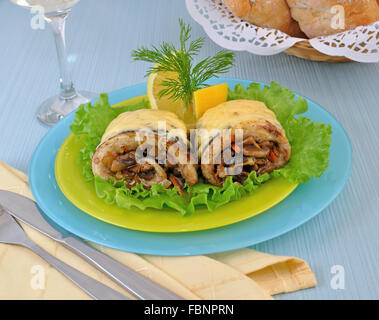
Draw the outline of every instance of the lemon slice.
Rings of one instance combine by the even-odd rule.
[[[228,91],[228,87],[227,83],[220,84],[211,86],[200,89],[194,92],[193,97],[194,110],[196,119],[197,120],[209,109],[214,107],[222,103],[227,101]]]
[[[192,128],[195,124],[195,119],[192,105],[187,107],[183,100],[175,100],[167,96],[159,97],[160,91],[165,88],[162,84],[163,81],[167,79],[178,79],[178,76],[176,72],[158,72],[150,74],[149,79],[148,77],[147,92],[148,98],[152,109],[156,109],[168,111],[175,113],[176,115],[186,123],[187,127]]]

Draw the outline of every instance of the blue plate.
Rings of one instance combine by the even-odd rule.
[[[59,148],[70,132],[69,127],[74,118],[74,112],[67,116],[51,129],[41,141],[34,153],[29,170],[29,176],[31,189],[36,201],[43,211],[60,226],[85,239],[106,246],[127,251],[144,254],[163,255],[191,255],[215,253],[250,246],[271,239],[294,229],[318,214],[330,204],[342,190],[350,175],[352,163],[352,152],[349,139],[343,128],[332,115],[316,103],[308,99],[309,111],[304,115],[315,121],[321,121],[329,124],[333,127],[332,144],[330,152],[330,166],[321,178],[312,180],[306,184],[299,186],[292,194],[279,204],[262,214],[238,223],[223,227],[203,231],[180,233],[154,233],[135,231],[111,225],[96,219],[78,209],[66,199],[58,187],[55,177],[55,159]],[[133,97],[146,94],[146,84],[144,83],[115,91],[109,94],[110,103],[114,104]],[[227,82],[230,88],[240,83],[245,86],[249,85],[251,81],[225,78],[220,78],[210,82],[214,84]]]

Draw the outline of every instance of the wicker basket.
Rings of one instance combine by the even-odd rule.
[[[310,45],[310,44],[308,40],[304,40],[295,44],[295,45],[285,51],[287,54],[295,56],[301,58],[314,61],[329,62],[351,62],[351,60],[345,57],[341,56],[329,56],[318,51]]]

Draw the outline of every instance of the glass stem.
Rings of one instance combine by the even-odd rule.
[[[70,99],[76,97],[76,91],[72,82],[68,59],[67,58],[67,54],[65,38],[65,25],[68,14],[68,12],[62,14],[46,17],[46,18],[52,30],[54,36],[56,47],[58,59],[60,76],[60,89],[61,87],[60,95],[62,99]]]

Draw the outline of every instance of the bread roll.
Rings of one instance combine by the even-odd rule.
[[[290,10],[285,0],[223,0],[223,1],[230,11],[236,16],[251,23],[260,27],[277,29],[288,34],[288,35],[296,37],[303,37],[305,36],[301,31],[297,22],[291,18]]]
[[[377,0],[294,0],[286,0],[291,10],[292,17],[298,22],[302,31],[310,38],[329,35],[348,30],[354,29],[359,26],[364,26],[370,24],[379,20],[379,4]],[[335,23],[338,12],[331,9],[335,6],[342,6],[344,10],[345,22],[344,27],[340,27]]]

